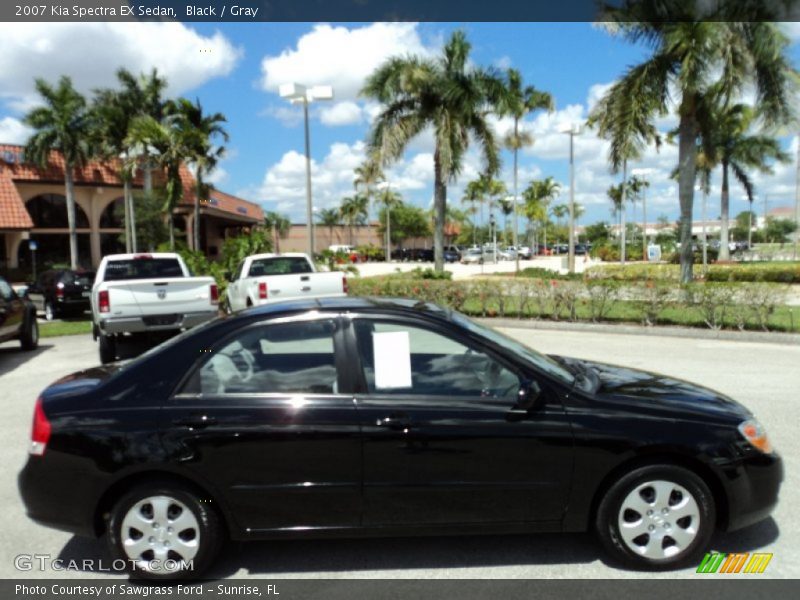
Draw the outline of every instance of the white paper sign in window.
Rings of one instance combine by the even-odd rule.
[[[407,331],[373,333],[374,362],[375,374],[375,386],[376,390],[387,389],[412,388],[412,382],[409,335]]]

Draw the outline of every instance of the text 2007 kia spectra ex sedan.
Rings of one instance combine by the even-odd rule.
[[[705,548],[715,528],[734,530],[765,518],[776,504],[783,466],[753,414],[733,400],[690,383],[645,372],[538,353],[455,312],[411,300],[342,298],[275,304],[217,319],[170,340],[133,361],[75,373],[48,387],[36,403],[29,459],[18,480],[28,515],[38,522],[83,535],[106,536],[116,557],[123,560],[138,577],[198,577],[211,563],[224,536],[239,540],[302,536],[346,536],[595,530],[609,552],[620,562],[634,567],[667,568],[689,563]]]

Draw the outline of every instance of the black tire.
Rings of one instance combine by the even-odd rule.
[[[659,570],[674,569],[696,562],[700,554],[707,546],[715,528],[716,518],[716,509],[712,494],[707,485],[692,471],[675,465],[665,464],[656,464],[637,468],[618,479],[603,496],[597,511],[596,528],[600,540],[610,555],[625,566],[638,569]],[[653,530],[653,534],[646,533],[628,542],[620,530],[620,519],[631,523],[632,532],[641,527]],[[623,503],[632,496],[643,501],[654,508],[641,514],[634,510],[623,510]],[[696,505],[696,516],[678,518],[674,523],[670,521],[678,514],[685,514],[680,508],[690,501],[677,488],[681,488],[689,494]],[[660,489],[676,488],[668,494],[662,494],[662,498],[666,497],[666,505],[658,498],[654,487],[648,485],[652,482],[663,482],[669,485]],[[685,546],[678,542],[678,532],[685,541]],[[667,515],[662,512],[665,506],[672,507],[667,509]],[[670,532],[675,532],[676,538],[670,538]],[[651,552],[651,557],[645,556],[646,551]],[[631,545],[640,550],[635,552]]]
[[[100,333],[98,337],[98,345],[101,364],[107,364],[116,361],[117,355],[117,347],[116,340],[112,337]]]
[[[26,314],[23,324],[22,330],[20,334],[20,340],[21,348],[26,351],[31,351],[37,349],[39,342],[39,329],[35,309],[31,309]]]
[[[130,574],[136,578],[154,580],[198,579],[212,565],[218,554],[226,534],[221,519],[209,499],[202,498],[191,488],[178,482],[164,481],[154,481],[134,488],[120,498],[113,507],[108,518],[106,538],[114,558],[124,561]],[[188,510],[193,518],[192,524],[181,532],[168,526],[176,521],[165,519],[167,523],[156,523],[155,503],[149,504],[148,499],[162,499],[162,506],[168,506],[167,515],[171,510],[174,519],[183,516],[183,510]],[[174,569],[166,569],[160,572],[144,568],[145,561],[152,560],[157,556],[151,548],[156,548],[165,541],[169,544],[169,540],[173,540],[169,548],[160,550],[168,553],[166,558],[177,562]],[[152,515],[152,530],[139,532],[135,526],[124,528],[126,516]],[[196,553],[189,559],[181,555],[185,551],[177,537],[191,542],[196,541]],[[137,556],[137,550],[126,551],[124,542],[136,541],[141,538],[147,549]],[[190,563],[191,568],[181,568],[180,556]],[[147,523],[136,519],[135,523],[147,528]],[[167,534],[166,529],[174,533]]]

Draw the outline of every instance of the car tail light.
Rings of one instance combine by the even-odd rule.
[[[265,282],[260,282],[258,286],[259,299],[264,300],[268,298],[268,292],[267,283]]]
[[[218,288],[216,284],[210,284],[210,301],[212,305],[218,305],[219,299]]]
[[[99,312],[104,313],[110,312],[110,302],[109,291],[103,290],[98,293],[98,306]]]
[[[743,422],[737,427],[742,436],[753,446],[760,451],[766,454],[771,454],[773,449],[762,426],[756,420],[752,419]]]
[[[40,396],[36,402],[35,406],[31,437],[31,444],[29,450],[30,454],[36,456],[42,456],[44,453],[51,434],[51,425],[43,409],[43,402]]]
[[[60,281],[56,286],[56,297],[59,298],[63,298],[64,296],[64,284]]]
[[[344,276],[342,278],[342,285],[343,293],[347,294],[349,291],[348,285],[347,278],[348,277]]]

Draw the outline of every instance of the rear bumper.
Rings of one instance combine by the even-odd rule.
[[[726,531],[732,531],[749,526],[768,517],[777,505],[780,486],[783,479],[783,461],[777,454],[766,455],[758,454],[744,459],[733,467],[725,469],[727,477],[728,514],[726,522],[721,524],[721,528]]]
[[[173,320],[168,318],[172,315],[150,315],[146,317],[124,317],[101,319],[98,325],[101,332],[107,335],[126,333],[141,333],[187,329],[199,325],[216,317],[218,313],[216,309],[212,311],[179,315]],[[157,321],[160,317],[172,322],[165,324],[153,324],[147,321]]]

